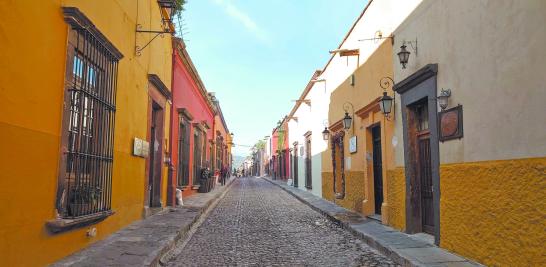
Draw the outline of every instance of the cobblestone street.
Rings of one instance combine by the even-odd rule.
[[[230,190],[204,221],[181,251],[170,260],[167,266],[250,266],[254,265],[265,266],[394,266],[393,262],[368,246],[350,233],[341,228],[276,186],[262,179],[256,178],[240,178],[235,181]]]

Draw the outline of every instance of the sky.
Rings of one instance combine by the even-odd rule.
[[[230,132],[234,132],[234,142],[233,155],[248,156],[250,146],[271,133],[277,122],[290,112],[294,104],[293,100],[298,99],[315,70],[322,69],[329,59],[330,55],[328,51],[337,48],[346,34],[365,6],[367,0],[188,0],[183,15],[183,38],[187,45],[187,49],[208,91],[215,92]]]

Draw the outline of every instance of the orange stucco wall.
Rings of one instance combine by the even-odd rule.
[[[169,37],[156,39],[139,57],[135,56],[135,29],[137,21],[145,27],[159,27],[159,8],[154,0],[128,0],[106,1],[81,0],[77,1],[44,0],[40,1],[0,1],[0,100],[0,200],[3,204],[0,214],[0,266],[43,266],[81,249],[142,217],[145,193],[145,159],[132,156],[132,141],[135,136],[145,140],[147,131],[148,73],[157,74],[168,87],[171,83],[171,42]],[[87,238],[86,227],[59,234],[52,234],[47,231],[44,222],[55,218],[55,201],[60,143],[67,35],[68,27],[63,18],[61,6],[73,6],[80,9],[124,56],[119,63],[117,93],[113,175],[112,180],[112,210],[116,213],[104,221],[94,225],[98,234],[95,238]],[[150,36],[136,36],[137,43],[143,43]],[[137,19],[137,1],[141,13]],[[168,119],[164,133],[168,134]],[[162,184],[165,198],[166,183]]]

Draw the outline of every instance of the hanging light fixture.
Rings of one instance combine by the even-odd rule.
[[[176,9],[176,1],[174,0],[158,0],[158,5],[159,3],[160,7],[164,8],[167,13],[171,19]]]
[[[326,126],[323,132],[322,130],[323,140],[327,141],[328,140],[329,140],[330,133],[328,129],[327,128]]]
[[[343,119],[343,126],[345,130],[349,130],[351,127],[352,123],[352,119],[354,119],[347,113],[349,112],[345,112],[345,115]]]
[[[417,57],[418,51],[417,39],[414,40],[410,41],[408,41],[404,40],[402,44],[400,52],[398,53],[397,54],[399,58],[400,64],[401,64],[403,69],[405,69],[409,59],[410,54],[412,54],[405,48],[407,48],[406,43],[408,43],[415,54]]]
[[[379,99],[379,104],[380,110],[384,115],[387,120],[389,120],[389,117],[395,100],[394,97],[389,96],[387,92],[388,89],[392,89],[392,87],[394,84],[394,80],[388,76],[386,77],[381,78],[379,83],[381,88],[384,90],[382,95]]]
[[[398,54],[397,52],[397,54],[399,58],[400,64],[401,64],[403,69],[405,69],[408,62],[409,57],[410,53],[406,48],[408,47],[406,46],[404,42],[401,47],[400,46],[401,50]]]
[[[448,104],[448,100],[451,95],[451,90],[449,89],[441,89],[441,93],[440,94],[437,98],[439,105],[440,106],[442,110],[445,110],[447,108]]]
[[[381,97],[379,101],[380,107],[381,112],[386,116],[388,117],[390,113],[392,108],[393,98],[386,93],[388,92],[383,92],[383,96]]]

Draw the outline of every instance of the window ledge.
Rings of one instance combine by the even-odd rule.
[[[200,185],[193,185],[192,188],[194,190],[198,190],[200,187]]]
[[[179,189],[183,191],[187,189],[188,189],[189,186],[187,185],[183,186],[177,186],[177,189]]]
[[[62,218],[53,219],[46,222],[46,227],[50,232],[55,234],[86,226],[94,224],[99,222],[114,214],[114,212],[110,210],[111,211],[106,211],[86,216],[72,219]]]

